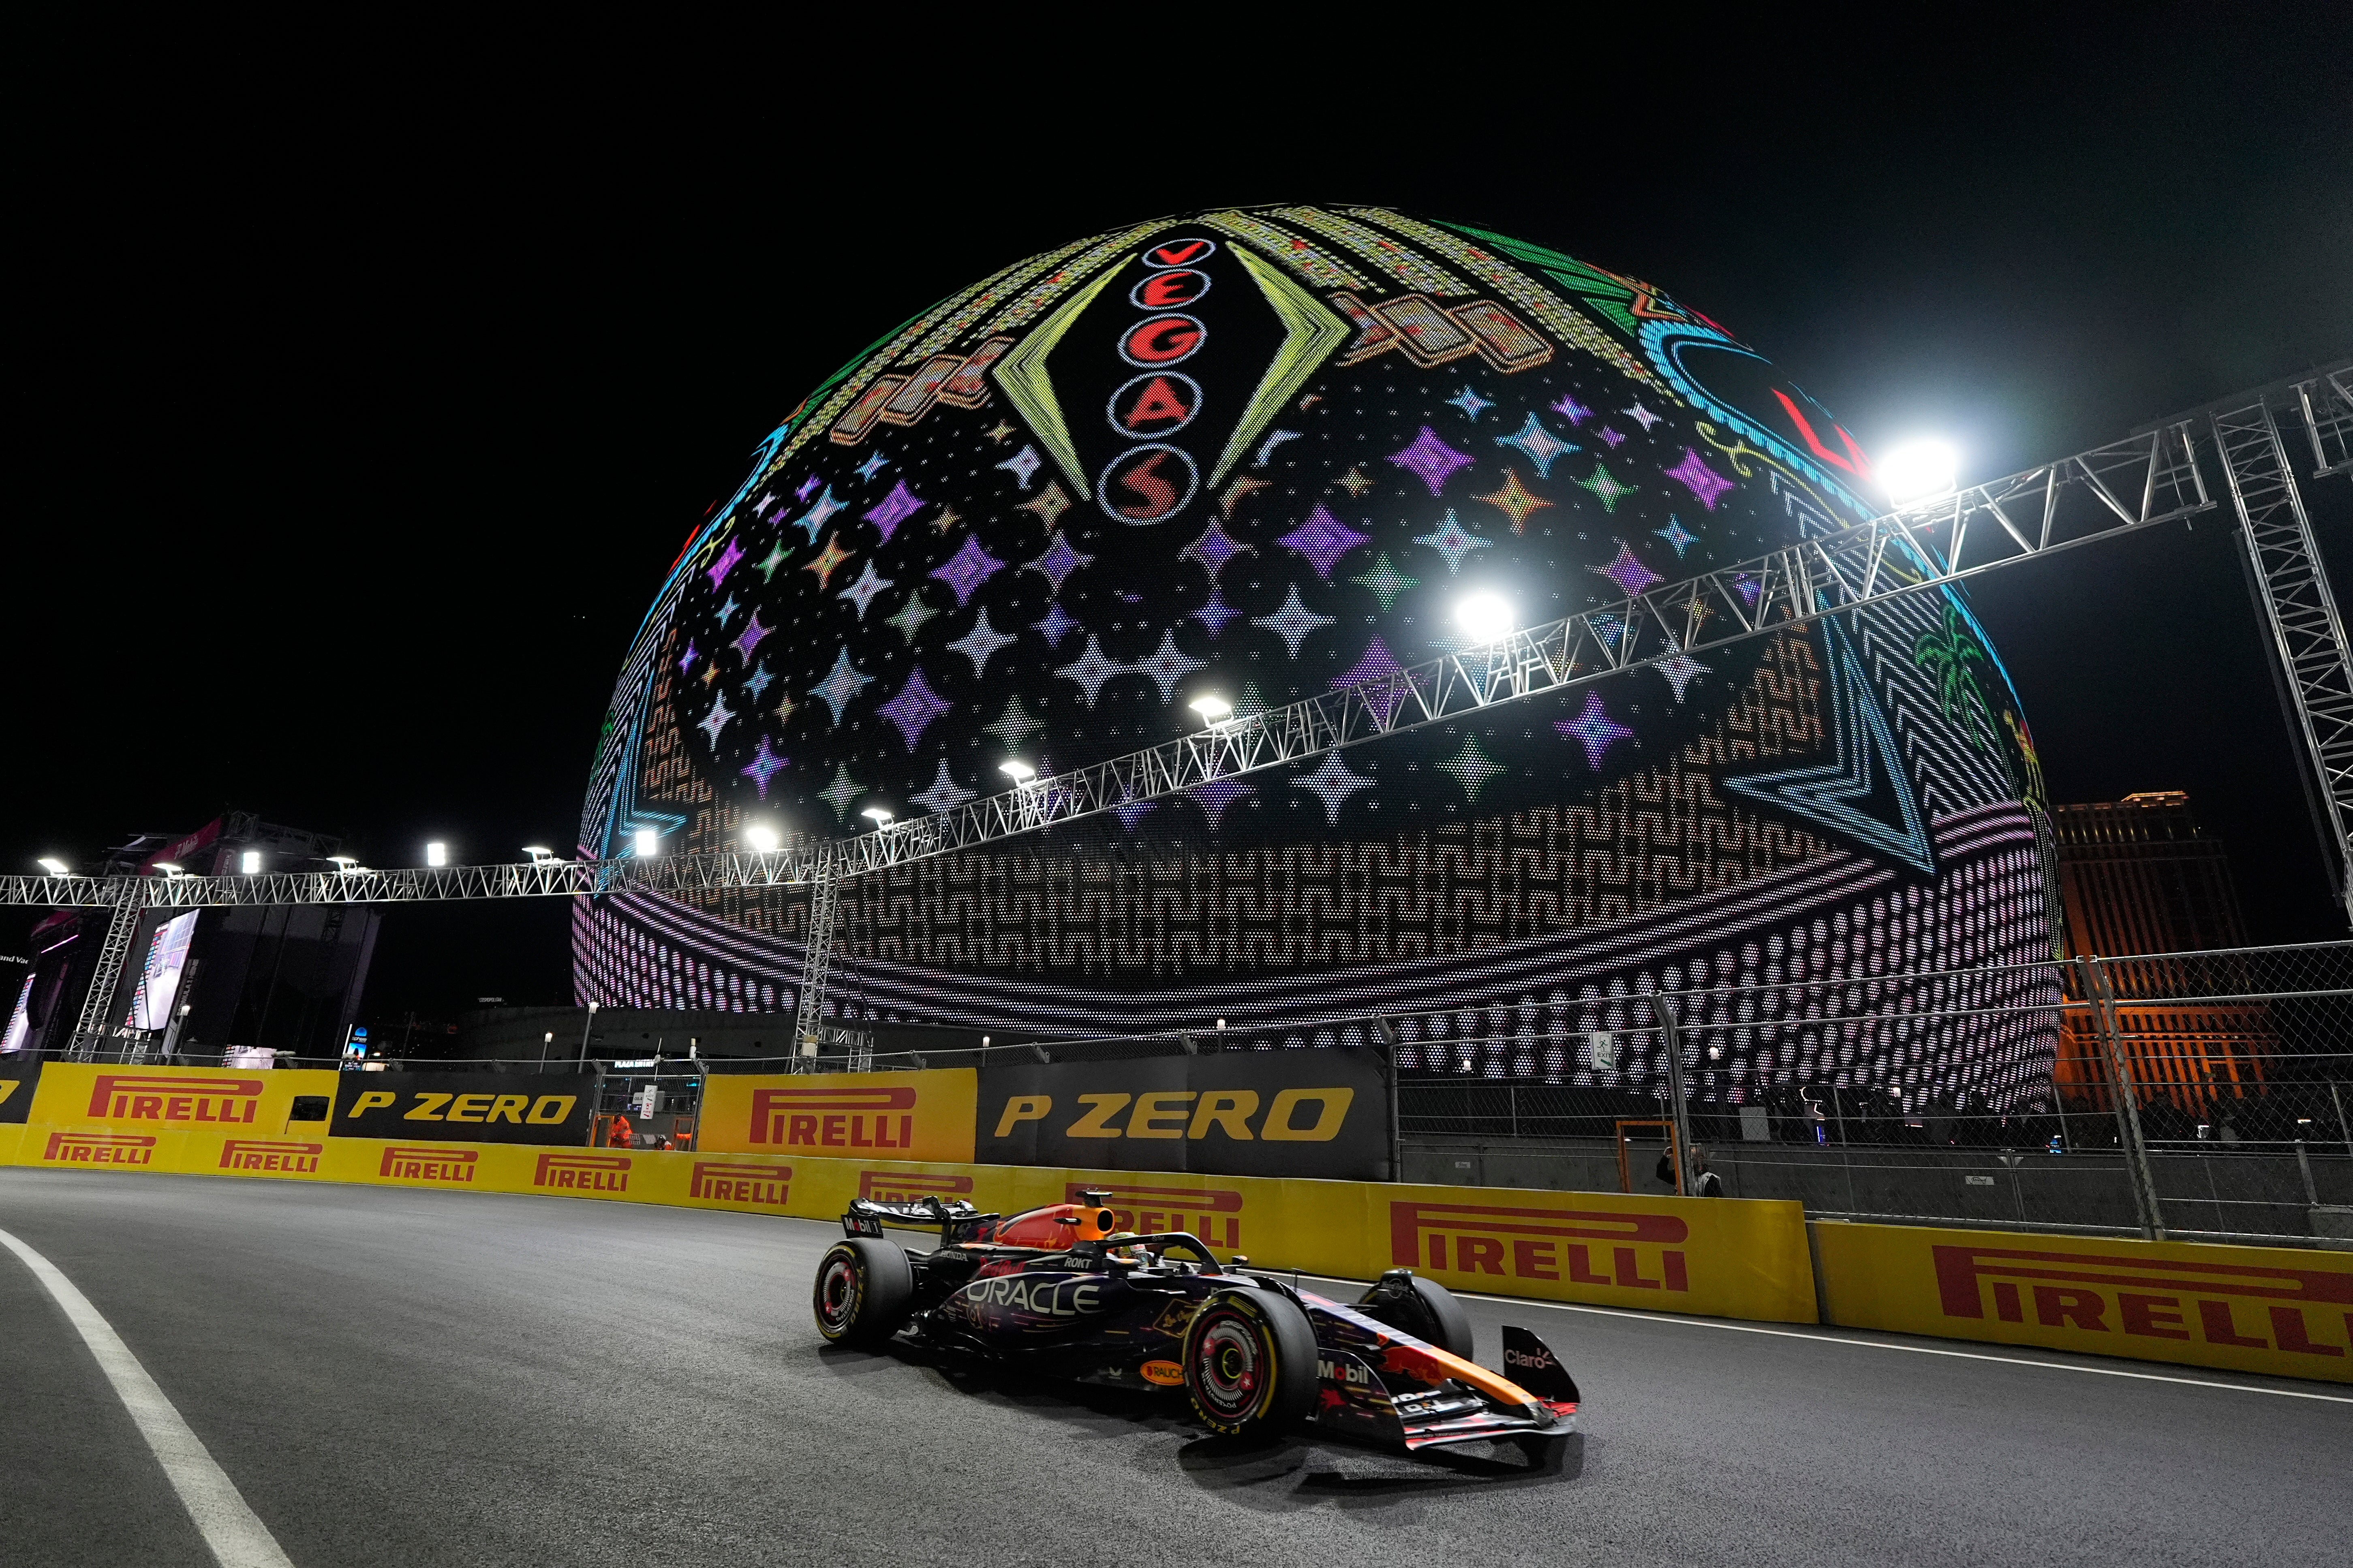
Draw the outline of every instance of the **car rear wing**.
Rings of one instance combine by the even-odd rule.
[[[987,1226],[1002,1216],[995,1213],[984,1213],[964,1200],[945,1201],[929,1194],[915,1201],[894,1203],[853,1198],[841,1220],[846,1236],[881,1238],[886,1226],[919,1228],[938,1227],[944,1247],[983,1238]]]

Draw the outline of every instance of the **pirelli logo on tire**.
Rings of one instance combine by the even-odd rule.
[[[1508,1206],[1433,1202],[1390,1203],[1390,1258],[1398,1266],[1451,1274],[1474,1282],[1480,1277],[1680,1294],[1690,1292],[1687,1222],[1672,1214],[1602,1211],[1546,1206]]]
[[[1175,1231],[1188,1232],[1212,1247],[1231,1249],[1241,1248],[1244,1194],[1239,1188],[1204,1184],[1133,1184],[1122,1183],[1100,1186],[1074,1181],[1066,1184],[1063,1202],[1079,1203],[1084,1192],[1109,1192],[1108,1205],[1115,1212],[1115,1229],[1148,1234]]]
[[[57,1131],[47,1136],[41,1158],[47,1163],[121,1167],[152,1167],[159,1139],[153,1135]]]

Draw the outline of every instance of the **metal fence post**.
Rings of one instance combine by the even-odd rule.
[[[1680,1034],[1665,992],[1651,994],[1649,1005],[1658,1026],[1666,1059],[1672,1105],[1676,1189],[1678,1195],[1689,1195],[1686,1172],[1691,1139],[1685,1092]]]
[[[2089,956],[2075,960],[2091,1011],[2094,1032],[2107,1063],[2126,1175],[2144,1237],[2152,1240],[2165,1238],[2165,1226],[2139,1121],[2137,1088],[2116,1026],[2114,993],[2103,961]]]
[[[2337,1081],[2332,1079],[2329,1086],[2332,1102],[2336,1110],[2341,1142],[2345,1143],[2348,1156],[2353,1156],[2353,1128],[2348,1128],[2343,1103]]]

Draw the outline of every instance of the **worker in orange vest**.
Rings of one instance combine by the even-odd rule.
[[[632,1148],[634,1143],[634,1128],[626,1114],[616,1113],[611,1121],[608,1133],[608,1148]]]

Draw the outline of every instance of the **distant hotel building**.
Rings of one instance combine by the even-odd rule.
[[[2141,792],[2114,802],[2053,807],[2066,932],[2071,952],[2106,959],[2193,954],[2248,945],[2225,846],[2199,833],[2184,792]],[[2246,989],[2240,964],[2231,960],[2168,956],[2108,965],[2121,1043],[2145,1101],[2162,1097],[2185,1112],[2197,1112],[2263,1083],[2263,1065],[2278,1046],[2264,1003],[2200,1000]],[[2107,1078],[2078,980],[2072,977],[2056,1072],[2058,1087],[2072,1099],[2107,1107]]]

